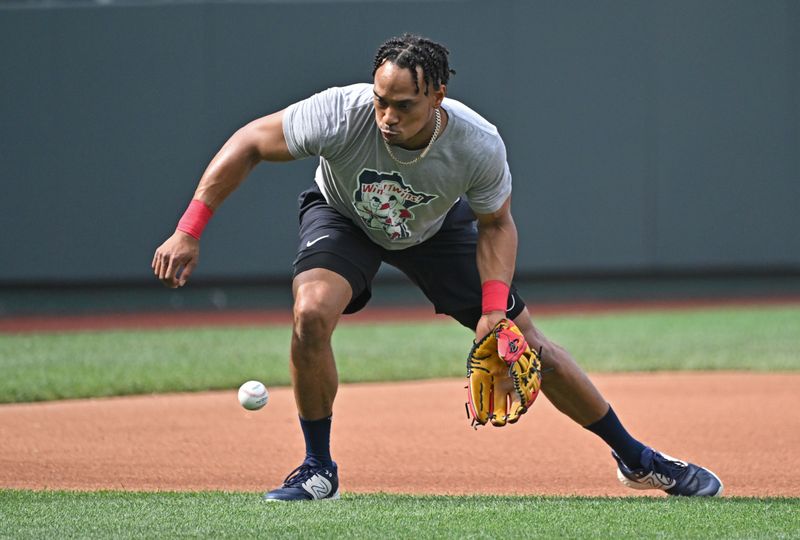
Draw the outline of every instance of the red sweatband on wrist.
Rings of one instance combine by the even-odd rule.
[[[213,214],[213,210],[203,202],[197,199],[193,199],[178,223],[177,229],[199,240],[205,227]]]
[[[486,314],[493,311],[500,311],[505,312],[507,308],[510,289],[509,285],[499,280],[490,280],[483,283],[482,288],[482,314]]]

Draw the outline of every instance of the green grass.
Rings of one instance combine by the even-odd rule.
[[[454,538],[747,538],[800,538],[800,498],[694,500],[655,498],[508,497],[481,496],[455,497],[372,495],[346,495],[338,502],[277,504],[261,502],[258,494],[207,492],[198,493],[44,492],[0,490],[0,537],[27,538],[158,538],[189,537],[220,538]]]
[[[288,365],[289,329],[285,326],[257,328],[222,328],[0,335],[0,403],[160,392],[233,388],[246,379],[260,379],[269,386],[289,385]],[[536,321],[549,337],[565,346],[587,371],[672,370],[800,370],[800,307],[766,307],[550,317]],[[456,377],[464,375],[464,362],[471,337],[470,332],[454,322],[440,321],[421,323],[342,324],[333,337],[341,381],[349,382]]]
[[[546,321],[541,325],[549,336],[563,345],[590,371],[715,370],[741,370],[774,371],[800,369],[800,307],[763,307],[759,308],[737,308],[656,312],[644,312],[610,315],[558,318]]]
[[[346,494],[336,503],[267,504],[254,493],[166,493],[31,491],[0,489],[0,538],[163,538],[186,537],[219,538],[518,538],[800,538],[800,498],[694,500],[640,497],[622,498],[543,497],[426,497]],[[259,378],[271,386],[288,384],[289,328],[232,328],[0,335],[0,402],[7,402],[234,387],[247,378]],[[546,334],[566,347],[588,371],[708,369],[765,370],[800,370],[800,308],[777,307],[630,313],[543,318],[537,321]],[[333,339],[342,382],[462,376],[470,333],[453,322],[342,325]]]

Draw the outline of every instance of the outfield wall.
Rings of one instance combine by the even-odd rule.
[[[514,209],[521,240],[519,273],[660,272],[766,268],[800,270],[800,3],[793,1],[690,0],[666,2],[520,1],[118,3],[8,3],[0,5],[0,173],[4,191],[0,221],[0,284],[146,281],[154,248],[172,231],[212,153],[241,125],[328,86],[369,80],[373,50],[388,36],[414,30],[448,44],[456,74],[449,94],[478,109],[500,128],[508,146],[515,187]],[[217,214],[206,233],[198,279],[280,279],[288,274],[295,250],[296,194],[310,184],[315,162],[261,166]]]

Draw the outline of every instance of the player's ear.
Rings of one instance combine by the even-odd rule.
[[[434,90],[433,94],[434,98],[434,107],[438,108],[441,104],[443,100],[446,95],[446,85],[442,84],[438,88]]]

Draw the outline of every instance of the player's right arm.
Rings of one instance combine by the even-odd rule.
[[[280,162],[294,160],[285,141],[282,124],[283,110],[253,121],[240,129],[226,142],[207,167],[197,186],[193,199],[203,204],[213,213],[222,203],[244,180],[256,165],[262,161]],[[184,286],[197,264],[199,256],[199,239],[181,230],[176,230],[155,252],[151,265],[155,275],[164,285],[173,288]]]

